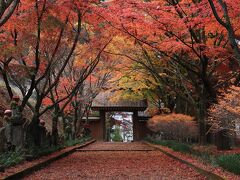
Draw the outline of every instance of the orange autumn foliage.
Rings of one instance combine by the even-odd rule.
[[[148,121],[148,125],[149,129],[156,133],[159,133],[163,139],[179,140],[182,141],[188,138],[192,138],[196,137],[198,132],[196,122],[195,122],[193,117],[186,115],[182,114],[178,114],[172,113],[173,114],[161,115],[157,115],[152,118]]]

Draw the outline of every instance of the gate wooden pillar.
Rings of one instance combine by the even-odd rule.
[[[102,136],[101,135],[101,140],[105,141],[106,140],[105,137],[106,131],[106,127],[104,126],[106,126],[105,122],[106,116],[106,111],[102,111],[104,110],[100,111],[100,122],[101,120],[100,125],[100,133]]]
[[[133,140],[136,141],[140,140],[140,132],[139,131],[140,129],[138,115],[138,111],[134,111],[133,114],[132,119],[133,117]]]

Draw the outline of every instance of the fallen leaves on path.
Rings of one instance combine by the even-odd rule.
[[[179,162],[173,159],[158,151],[99,151],[95,152],[94,149],[106,149],[106,147],[114,149],[114,150],[118,149],[127,150],[125,149],[143,150],[147,150],[152,149],[147,146],[140,143],[136,144],[105,144],[97,143],[84,148],[92,151],[84,152],[77,152],[67,157],[57,161],[42,170],[38,171],[27,177],[24,179],[32,179],[36,180],[41,179],[111,179],[175,179],[173,180],[182,179],[192,179],[196,180],[201,179],[207,179],[194,170],[190,168],[186,165]]]

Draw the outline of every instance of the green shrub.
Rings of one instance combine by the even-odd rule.
[[[160,140],[162,141],[151,139],[153,138],[147,138],[146,140],[152,143],[157,144],[168,147],[174,150],[175,151],[177,151],[185,153],[190,153],[191,151],[191,146],[187,144],[178,142],[171,140]]]
[[[60,146],[47,147],[43,148],[44,147],[38,148],[40,147],[32,147],[29,149],[27,154],[31,156],[32,156],[33,159],[37,159],[36,158],[50,154],[54,152],[62,149],[64,147],[62,146],[58,145]]]
[[[216,161],[217,161],[216,158],[217,157],[207,152],[204,152],[193,150],[192,149],[191,154],[199,158],[199,160],[203,161],[205,164],[206,162],[211,164],[212,165],[216,167],[217,166],[219,166]]]
[[[240,175],[240,154],[233,154],[231,155],[223,155],[218,157],[217,160],[218,165],[227,170],[236,174]]]
[[[191,147],[189,145],[181,143],[176,143],[172,144],[171,148],[175,151],[177,151],[187,153],[191,152]]]
[[[13,166],[22,162],[23,160],[24,162],[24,154],[22,152],[18,151],[14,152],[8,152],[0,154],[0,164],[4,166],[4,167],[8,167]]]
[[[32,160],[42,156],[47,155],[60,150],[64,148],[65,147],[72,146],[83,143],[89,140],[92,137],[87,137],[79,139],[64,142],[64,145],[60,145],[51,147],[43,147],[45,148],[33,147],[29,148],[27,153],[25,152],[26,153],[19,151],[13,151],[7,152],[0,154],[0,165],[5,166],[3,167],[8,167],[16,165],[22,162],[26,159]],[[27,154],[28,158],[26,156]]]
[[[91,137],[90,136],[86,136],[86,137],[80,139],[70,140],[66,141],[64,144],[64,146],[68,147],[71,146],[75,146],[75,145],[83,143],[91,139]]]
[[[35,147],[30,148],[29,152],[27,153],[32,156],[34,157],[32,158],[37,158],[42,156],[47,155],[60,150],[64,148],[65,147],[75,146],[75,145],[83,143],[89,140],[91,138],[89,137],[84,137],[84,138],[72,140],[65,141],[64,144],[65,145],[60,145],[56,146],[48,147],[41,148]]]

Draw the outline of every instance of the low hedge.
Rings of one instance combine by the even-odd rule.
[[[227,170],[236,174],[240,175],[240,154],[233,154],[229,155],[222,155],[218,157],[217,156],[217,161],[218,165]]]
[[[15,152],[8,152],[0,154],[0,165],[4,167],[8,167],[16,165],[22,162],[23,160],[24,162],[24,153],[20,152],[21,151],[17,151]]]
[[[168,147],[174,150],[175,151],[186,153],[190,153],[191,151],[191,146],[188,144],[178,142],[171,140],[164,140],[160,141],[152,139],[148,139],[146,140],[152,143],[157,144]]]
[[[64,144],[59,145],[50,147],[40,147],[42,148],[35,147],[31,148],[29,154],[30,155],[32,156],[32,159],[35,159],[39,157],[47,155],[60,150],[66,147],[74,146],[78,144],[81,144],[91,139],[91,137],[83,137],[85,138],[71,140],[65,141]]]
[[[197,151],[192,149],[192,146],[188,144],[176,142],[177,141],[162,140],[160,141],[153,138],[146,138],[147,141],[151,143],[160,145],[168,147],[174,150],[175,151],[186,153],[189,153],[197,157],[203,161],[211,164],[214,166],[219,166],[223,168],[228,171],[238,175],[240,175],[240,154],[223,155],[219,156],[212,155],[208,153],[204,152]]]
[[[42,156],[48,155],[52,153],[60,150],[66,147],[74,146],[78,144],[82,144],[82,143],[86,142],[92,138],[90,137],[84,137],[84,138],[73,140],[66,141],[63,145],[54,146],[50,147],[41,148],[37,147],[33,147],[29,149],[27,153],[26,152],[18,151],[13,151],[7,152],[0,154],[0,168],[1,166],[5,168],[16,165],[24,161],[25,160],[33,160],[38,158]]]

